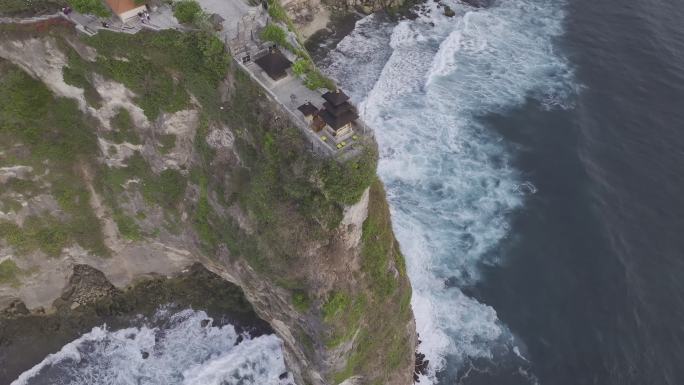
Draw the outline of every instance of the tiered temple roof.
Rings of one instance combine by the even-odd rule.
[[[326,101],[324,104],[324,109],[319,112],[319,116],[334,130],[337,130],[355,120],[359,117],[354,107],[348,102],[349,98],[345,93],[338,89],[335,91],[326,93],[322,96]]]

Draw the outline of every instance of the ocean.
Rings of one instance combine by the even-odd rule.
[[[684,33],[684,8],[673,3],[624,1],[497,0],[482,9],[452,1],[443,1],[457,12],[454,18],[445,17],[439,4],[428,0],[418,19],[396,22],[380,15],[366,17],[319,64],[352,95],[365,119],[375,130],[382,154],[378,172],[387,187],[396,234],[405,254],[414,291],[413,306],[422,343],[420,349],[431,362],[430,372],[420,383],[465,384],[684,384],[684,368],[680,364],[684,346],[684,199]]]
[[[442,0],[456,11],[455,18],[444,17],[441,4],[428,0],[415,20],[395,21],[380,14],[365,17],[318,64],[351,94],[366,122],[374,129],[380,148],[379,174],[387,188],[395,231],[405,255],[414,293],[412,302],[421,342],[419,348],[430,362],[428,373],[420,377],[420,384],[507,385],[521,384],[684,385],[684,193],[684,7],[674,2],[623,0],[494,0],[482,9],[451,0]],[[284,384],[292,382],[285,372],[279,340],[275,336],[239,337],[231,326],[201,325],[207,314],[190,310],[172,314],[160,313],[162,327],[143,322],[120,331],[97,327],[22,375],[14,384],[44,384],[58,379],[71,384]]]

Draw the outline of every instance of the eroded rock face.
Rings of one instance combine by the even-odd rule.
[[[66,84],[63,78],[62,71],[63,67],[67,64],[68,60],[67,56],[59,49],[55,39],[49,38],[34,38],[18,40],[0,40],[0,57],[8,59],[19,66],[25,71],[44,82],[55,94],[77,100],[81,109],[85,111],[86,103],[83,89]]]

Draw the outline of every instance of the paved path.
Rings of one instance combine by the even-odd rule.
[[[245,21],[250,14],[255,15],[260,14],[261,6],[250,6],[245,0],[197,0],[202,8],[209,14],[215,13],[224,18],[222,36],[230,40],[236,38],[241,31],[245,29]]]

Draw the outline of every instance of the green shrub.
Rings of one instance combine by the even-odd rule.
[[[339,162],[335,160],[328,160],[324,166],[322,178],[326,195],[331,199],[342,204],[349,205],[355,203],[359,200],[365,189],[371,185],[375,178],[377,160],[376,153],[368,147],[360,157],[344,162]]]
[[[141,140],[135,130],[133,120],[126,108],[120,108],[110,122],[112,130],[109,134],[111,139],[116,143],[128,142],[135,145],[141,144]]]
[[[113,217],[118,229],[120,234],[126,238],[134,241],[142,239],[141,229],[132,217],[126,215],[120,210],[115,210]]]
[[[65,83],[77,87],[84,89],[84,96],[87,103],[96,108],[101,107],[102,98],[85,74],[78,69],[70,65],[63,67],[63,78]]]
[[[305,313],[310,309],[311,303],[310,299],[305,291],[295,291],[292,296],[293,305],[297,311],[301,313]]]
[[[261,37],[263,40],[272,42],[289,49],[291,46],[287,39],[287,34],[282,28],[275,24],[269,22],[261,32]]]
[[[334,317],[342,313],[346,312],[349,308],[351,304],[351,298],[346,294],[342,292],[334,292],[323,306],[322,308],[324,320],[329,321]]]
[[[106,76],[124,84],[138,95],[136,101],[144,111],[146,116],[151,120],[155,119],[161,111],[172,112],[179,111],[186,107],[189,97],[184,87],[180,86],[176,80],[157,63],[140,56],[135,56],[126,61],[102,57],[98,58],[98,67]]]
[[[160,153],[165,154],[166,154],[173,150],[176,144],[176,135],[172,134],[163,134],[158,137],[158,139],[161,145],[161,148],[159,149]]]
[[[185,193],[187,182],[186,178],[182,176],[178,170],[167,169],[162,171],[158,177],[148,177],[143,183],[143,195],[148,200],[160,204],[163,208],[174,209]]]
[[[285,10],[283,9],[278,0],[268,0],[268,10],[269,16],[278,21],[284,22],[286,23],[289,19]]]
[[[5,284],[16,285],[20,283],[18,278],[21,273],[21,271],[14,261],[10,259],[6,259],[0,263],[0,285]]]
[[[220,115],[221,98],[218,92],[218,84],[224,78],[229,66],[230,58],[224,46],[216,36],[203,32],[189,32],[183,33],[173,30],[166,30],[154,33],[142,31],[134,35],[117,33],[109,31],[99,31],[97,35],[85,39],[87,43],[97,49],[102,56],[98,62],[92,66],[92,70],[124,84],[138,95],[137,101],[151,120],[156,118],[160,112],[174,112],[184,108],[189,100],[188,91],[202,104],[204,111],[212,117]],[[129,61],[107,59],[113,57],[123,57]]]
[[[73,8],[75,10],[81,13],[88,14],[93,14],[100,17],[107,17],[111,16],[111,13],[107,7],[105,7],[104,2],[100,0],[68,0],[68,2]]]
[[[181,23],[190,24],[194,22],[202,12],[201,5],[200,7],[199,3],[193,0],[180,0],[182,1],[175,2],[173,8],[174,17]]]
[[[39,249],[49,256],[58,257],[61,251],[67,244],[69,237],[64,225],[53,217],[40,217],[32,216],[27,218],[23,226],[21,227],[9,222],[0,223],[0,237],[5,238],[9,245],[13,247],[18,251],[22,253],[34,251]]]
[[[293,72],[297,75],[299,76],[303,76],[308,73],[311,69],[311,63],[307,60],[303,59],[299,59],[293,63],[292,68]]]
[[[59,1],[43,0],[34,0],[30,1],[26,0],[0,0],[0,15],[12,15],[22,13],[38,13],[45,12],[45,13],[56,10],[60,7]]]
[[[305,81],[305,85],[310,89],[314,90],[324,88],[333,91],[336,89],[336,84],[329,78],[325,76],[319,71],[317,69],[313,69],[307,73]]]

